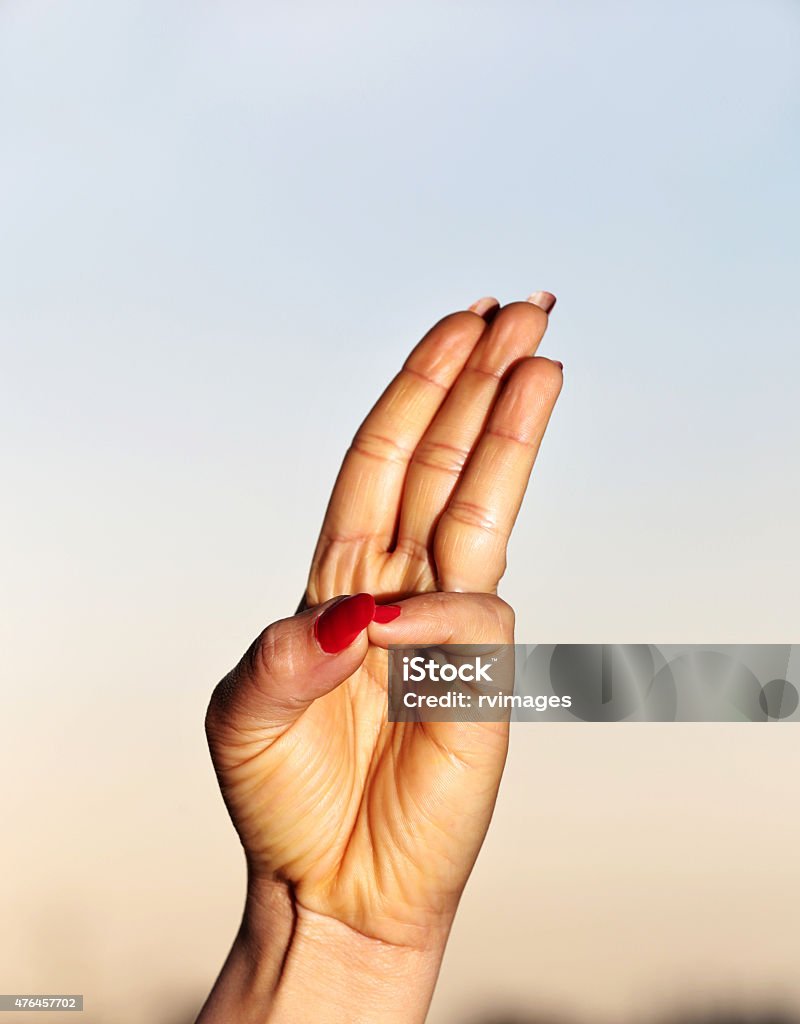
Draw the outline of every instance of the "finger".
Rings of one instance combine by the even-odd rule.
[[[514,613],[510,606],[492,593],[451,593],[431,592],[401,601],[391,607],[399,610],[389,622],[381,622],[376,619],[367,627],[370,642],[385,649],[392,645],[489,644],[513,643]]]
[[[400,615],[387,624],[372,623],[368,628],[370,643],[388,649],[390,645],[420,647],[469,644],[469,656],[485,655],[491,658],[494,666],[493,683],[505,692],[513,691],[514,674],[514,613],[510,606],[491,593],[451,594],[432,592],[399,602]],[[429,718],[418,724],[424,734],[444,751],[457,754],[461,762],[473,766],[492,764],[499,776],[506,750],[509,714],[502,713],[493,721],[466,721],[460,712],[452,720],[446,710],[442,719]],[[449,656],[458,656],[458,651],[450,651]]]
[[[557,301],[556,296],[549,292],[545,291],[537,291],[528,296],[527,301],[540,307],[547,314],[551,313]]]
[[[486,327],[486,321],[473,311],[460,311],[445,317],[434,326],[411,353],[401,371],[390,384],[359,429],[346,456],[336,482],[323,525],[321,540],[336,541],[371,538],[378,547],[388,548],[393,539],[406,469],[415,449]]]
[[[375,614],[375,601],[368,593],[333,599],[322,606],[272,624],[255,640],[235,669],[218,684],[212,696],[207,717],[207,729],[218,734],[220,729],[244,742],[274,738],[296,721],[314,700],[330,692],[356,671],[362,663],[368,650],[366,627]]]
[[[464,466],[483,431],[489,414],[500,390],[504,376],[512,365],[535,351],[544,335],[548,318],[542,308],[530,302],[514,302],[498,311],[472,352],[463,370],[415,451],[406,478],[395,551],[413,558],[427,558],[437,522],[449,502]]]
[[[515,368],[492,413],[487,426],[441,518],[435,534],[434,553],[442,589],[449,591],[494,591],[505,570],[507,544],[521,505],[542,439],[563,383],[562,364],[537,356],[525,360]]]
[[[496,313],[499,308],[499,301],[495,298],[491,296],[487,296],[480,299],[475,302],[467,308],[488,320]]]

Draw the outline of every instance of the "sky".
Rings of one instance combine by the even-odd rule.
[[[182,1013],[215,970],[238,915],[239,853],[216,794],[201,735],[207,693],[264,624],[295,609],[338,461],[359,421],[413,344],[441,316],[489,293],[507,302],[544,288],[559,297],[541,352],[565,362],[565,382],[515,535],[501,595],[516,607],[519,642],[798,642],[798,273],[800,269],[800,6],[788,0],[587,2],[213,3],[7,0],[0,7],[0,465],[4,487],[0,638],[7,780],[1,807],[20,835],[1,855],[16,886],[1,896],[21,939],[1,957],[28,987],[83,981],[114,1020],[124,1021],[112,989],[133,959]],[[675,730],[596,731],[580,741],[556,732],[514,736],[505,813],[515,815],[532,778],[554,776],[566,743],[578,765],[637,764],[637,784],[647,793],[653,743],[673,757]],[[790,734],[737,733],[720,726],[707,745],[686,743],[681,800],[698,802],[722,764],[752,763],[767,778],[790,779],[800,768]],[[190,922],[194,941],[177,983],[162,952],[142,940],[159,907],[173,941]],[[732,768],[719,831],[707,837],[707,857],[747,823],[737,817],[741,768]],[[548,797],[568,835],[586,821],[592,801],[578,786]],[[504,855],[493,845],[469,912],[481,918]],[[629,994],[623,975],[609,970],[594,1003],[616,1014]],[[562,1005],[570,982],[551,967],[530,997]],[[758,813],[782,840],[783,781]],[[604,785],[601,806],[613,820],[628,791],[616,775]],[[631,806],[673,832],[676,822],[633,790]],[[782,907],[787,927],[800,918],[797,900]],[[620,840],[605,836],[609,864]],[[507,817],[496,834],[515,834]]]

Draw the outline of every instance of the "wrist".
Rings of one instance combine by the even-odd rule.
[[[426,934],[424,944],[412,946],[395,945],[361,933],[339,920],[298,907],[292,941],[288,949],[268,1024],[286,1024],[301,1020],[312,1020],[325,1024],[420,1024],[425,1020],[440,968],[449,929]]]
[[[366,935],[337,919],[311,911],[296,902],[290,886],[276,881],[250,881],[242,923],[230,954],[197,1024],[214,1024],[234,1018],[242,1024],[284,1024],[312,1020],[320,1024],[421,1024],[425,1019],[446,944],[450,923],[415,933],[413,945],[399,945]]]

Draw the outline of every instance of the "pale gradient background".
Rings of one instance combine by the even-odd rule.
[[[565,361],[565,385],[514,540],[503,596],[518,609],[519,641],[798,642],[799,497],[800,4],[786,0],[333,3],[5,0],[0,6],[0,406],[3,484],[0,991],[83,991],[92,1024],[187,1024],[206,993],[237,927],[244,878],[239,848],[217,794],[201,725],[208,692],[265,623],[294,609],[339,458],[369,402],[432,320],[489,292],[507,301],[544,287],[560,297],[542,352]],[[680,1003],[784,997],[800,1004],[796,951],[800,942],[800,733],[793,726],[518,726],[496,819],[458,918],[430,1021],[469,1024],[501,1006],[610,1022]]]

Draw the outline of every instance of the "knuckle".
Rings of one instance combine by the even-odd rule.
[[[291,675],[295,658],[291,634],[278,623],[271,624],[260,634],[248,652],[250,667],[254,676],[258,677],[281,678]]]
[[[464,526],[473,527],[494,534],[497,530],[497,521],[487,508],[481,505],[461,499],[453,499],[444,516]]]
[[[354,439],[350,449],[360,454],[387,463],[407,463],[411,453],[390,437],[370,432],[359,433]]]
[[[469,450],[434,439],[429,439],[421,441],[414,455],[414,461],[416,465],[443,471],[455,475],[461,471],[469,455]]]

